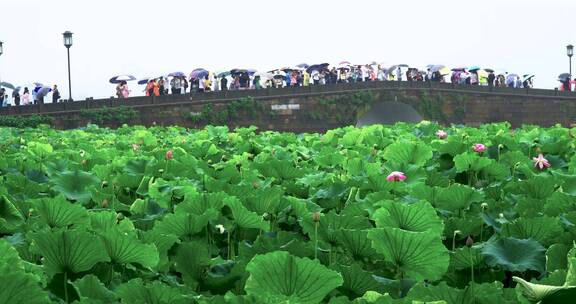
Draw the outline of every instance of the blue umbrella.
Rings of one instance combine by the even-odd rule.
[[[35,92],[36,91],[38,99],[42,98],[50,92],[53,90],[49,87],[45,86],[44,87],[40,87],[35,88]],[[40,90],[36,90],[36,89],[40,88],[38,89]]]
[[[207,70],[200,68],[192,71],[189,78],[194,79],[198,79],[203,78],[209,75],[209,73]]]
[[[470,66],[472,67],[468,68],[468,71],[476,71],[481,69],[481,67],[477,66]]]
[[[173,77],[184,77],[186,76],[185,73],[178,71],[177,72],[173,72],[169,74],[168,75],[168,76]]]
[[[109,80],[109,82],[114,84],[123,82],[124,81],[131,81],[136,80],[136,77],[135,77],[131,75],[121,75],[113,77]]]
[[[146,77],[138,81],[137,84],[142,85],[146,84],[151,80],[155,80],[163,77],[161,77],[161,76],[159,77]]]

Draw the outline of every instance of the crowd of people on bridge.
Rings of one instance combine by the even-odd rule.
[[[423,69],[412,68],[404,64],[396,65],[386,68],[376,63],[357,65],[346,62],[342,62],[334,66],[325,63],[312,65],[302,64],[292,67],[288,67],[265,72],[261,72],[251,69],[235,69],[228,71],[213,72],[203,69],[196,69],[187,77],[183,72],[175,72],[165,76],[145,78],[137,82],[141,85],[146,85],[143,91],[146,96],[158,96],[170,94],[179,94],[191,92],[201,92],[271,88],[320,85],[340,83],[349,83],[373,81],[424,81],[470,85],[521,88],[532,88],[534,75],[528,74],[521,76],[517,74],[502,72],[497,72],[492,69],[474,66],[470,67],[447,68],[443,65],[430,65]],[[127,82],[137,79],[132,75],[122,75],[111,78],[110,83],[116,83],[116,97],[121,98],[128,98],[129,92]]]
[[[157,77],[148,77],[139,80],[131,75],[122,75],[111,78],[109,82],[116,85],[116,97],[122,99],[130,97],[132,92],[127,83],[135,81],[142,86],[140,90],[145,96],[158,96],[170,94],[181,94],[193,92],[204,92],[234,90],[241,90],[303,86],[313,86],[340,83],[350,83],[374,81],[405,81],[451,83],[461,85],[524,88],[532,88],[534,75],[530,74],[519,75],[477,66],[449,68],[443,65],[429,65],[424,68],[420,69],[404,64],[388,66],[374,62],[367,64],[353,64],[344,60],[338,64],[332,65],[325,63],[309,65],[303,64],[263,72],[252,69],[235,69],[223,71],[210,71],[201,68],[193,70],[189,75],[182,72],[176,72]],[[52,102],[60,102],[60,95],[56,86],[48,87],[35,82],[33,87],[15,87],[2,81],[0,91],[0,105],[25,105],[42,103],[49,92],[52,96]],[[8,96],[4,87],[12,90],[12,102],[8,102]],[[568,90],[572,87],[568,84],[559,88]]]

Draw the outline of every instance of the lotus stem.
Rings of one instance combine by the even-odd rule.
[[[474,283],[474,266],[473,259],[472,250],[471,247],[469,252],[470,262],[471,278],[471,282]]]
[[[460,230],[455,230],[453,234],[452,247],[452,251],[455,251],[455,245],[456,247],[455,240],[456,236],[460,234],[461,233]]]
[[[69,299],[67,287],[67,271],[65,271],[64,274],[64,291],[65,299],[65,303],[69,303]]]
[[[315,260],[317,260],[318,252],[318,231],[319,221],[316,221],[315,224],[315,256]]]
[[[228,249],[228,260],[232,259],[231,258],[231,247],[230,242],[231,238],[230,236],[230,232],[228,229],[227,233],[227,237]]]

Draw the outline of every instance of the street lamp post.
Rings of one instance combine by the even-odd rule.
[[[570,44],[571,45],[567,45],[566,50],[567,48],[567,55],[569,58],[569,69],[570,79],[572,79],[572,75],[571,68],[572,68],[571,59],[573,55],[574,50],[574,46]]]
[[[3,53],[3,43],[4,42],[0,41],[0,57]],[[0,75],[0,84],[1,82],[1,73]]]
[[[72,45],[72,37],[73,33],[69,31],[67,31],[63,33],[64,45],[67,49],[68,63],[68,70],[69,90],[69,97],[68,101],[72,101],[71,92],[71,82],[70,63],[70,48]]]

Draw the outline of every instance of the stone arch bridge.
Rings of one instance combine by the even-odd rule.
[[[364,125],[376,123],[393,123],[398,121],[415,122],[425,119],[445,124],[457,124],[478,125],[483,123],[507,121],[516,127],[525,124],[548,126],[558,123],[569,127],[576,118],[576,93],[553,90],[500,88],[421,82],[391,82],[367,82],[273,89],[228,91],[147,97],[135,97],[127,99],[103,99],[78,101],[62,103],[0,108],[0,120],[20,121],[33,120],[49,122],[56,128],[76,128],[91,123],[112,127],[128,124],[151,125],[177,125],[189,127],[201,127],[208,124],[235,127],[255,125],[261,130],[271,130],[301,132],[320,132],[339,127],[351,125]]]

